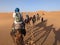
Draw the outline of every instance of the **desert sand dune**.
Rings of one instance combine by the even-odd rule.
[[[34,12],[30,12],[28,13],[31,17],[32,16],[38,12],[42,18],[43,16],[45,21],[45,22],[43,22],[39,21],[35,26],[34,28],[30,28],[27,30],[27,34],[24,39],[26,42],[27,40],[31,41],[31,35],[32,37],[31,33],[31,29],[32,30],[34,31],[32,32],[34,37],[34,43],[37,45],[60,45],[60,37],[59,39],[60,35],[59,37],[60,31],[59,27],[60,29],[60,12],[58,11],[54,12],[56,11],[52,12],[38,11],[36,13]],[[12,13],[0,13],[0,45],[14,45],[13,41],[10,35],[11,27],[13,22]],[[25,15],[26,13],[23,13],[25,19]],[[44,13],[44,15],[41,14]],[[48,21],[46,21],[46,20],[47,20]],[[54,28],[54,29],[53,30],[53,28]]]

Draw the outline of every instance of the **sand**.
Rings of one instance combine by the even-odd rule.
[[[57,39],[60,35],[59,35],[60,33],[59,34],[57,34],[58,33],[58,30],[60,28],[60,12],[59,11],[54,11],[54,12],[44,12],[43,10],[41,13],[40,11],[37,11],[40,14],[41,17],[44,17],[44,20],[47,19],[47,24],[46,25],[47,25],[47,27],[50,26],[51,24],[53,24],[53,26],[56,30],[57,33],[54,33],[54,31],[52,29],[50,33],[48,32],[48,33],[45,33],[46,35],[44,35],[44,31],[41,34],[39,33],[39,35],[37,35],[36,39],[38,39],[40,36],[43,35],[42,38],[39,39],[39,41],[36,42],[36,45],[41,45],[42,43],[43,45],[52,45],[55,44],[57,42],[57,45],[60,45],[60,38],[59,39]],[[10,35],[11,27],[13,22],[12,13],[0,13],[0,45],[13,45],[14,44],[12,39]],[[33,16],[34,14],[37,14],[35,12],[29,12],[29,14],[30,16]],[[24,18],[26,13],[23,13],[24,14]],[[44,15],[41,14],[44,13]],[[55,39],[57,40],[55,41]],[[26,36],[28,38],[27,36],[29,35]],[[45,37],[47,37],[45,38]],[[44,39],[46,39],[44,40]],[[38,33],[38,32],[37,32]],[[57,38],[56,37],[57,37]],[[55,42],[55,43],[54,42]]]

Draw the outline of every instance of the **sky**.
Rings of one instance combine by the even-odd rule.
[[[19,8],[21,12],[36,11],[40,10],[47,11],[60,11],[60,0],[0,0],[0,12],[14,12],[15,8]]]

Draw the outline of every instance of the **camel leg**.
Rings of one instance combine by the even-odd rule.
[[[17,32],[16,34],[15,41],[17,45],[25,45],[23,39],[23,37],[21,33]]]

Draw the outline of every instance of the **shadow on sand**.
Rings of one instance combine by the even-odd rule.
[[[43,45],[43,44],[49,35],[51,31],[52,29],[53,31],[53,24],[49,26],[44,26],[44,28],[38,32],[43,33],[41,32],[45,31],[44,34],[43,34],[39,37],[40,38],[36,40],[35,43],[41,39],[41,38],[45,38],[44,39],[41,43],[41,45]],[[38,35],[38,34],[37,33],[37,35]]]
[[[36,40],[35,43],[41,39],[41,38],[45,38],[44,39],[41,43],[41,45],[43,45],[46,40],[48,37],[51,31],[53,30],[53,31],[55,35],[55,40],[53,44],[53,45],[57,45],[58,40],[60,43],[60,27],[57,31],[53,26],[53,24],[52,24],[48,26],[46,26],[47,24],[47,20],[42,21],[44,22],[39,23],[36,25],[35,26],[40,28],[36,28],[34,31],[38,30],[40,31],[36,32],[33,34],[37,33],[39,33],[34,36],[36,36],[43,32],[44,31],[45,31],[44,34],[43,34],[39,37],[40,38]],[[44,28],[41,30],[39,30],[42,26]]]
[[[43,38],[42,42],[41,42],[41,45],[43,45],[46,40],[47,39],[50,33],[53,30],[54,34],[55,34],[55,41],[54,42],[53,45],[57,45],[57,41],[60,41],[60,29],[59,29],[56,31],[56,29],[53,27],[55,25],[51,24],[51,25],[47,26],[47,20],[45,20],[43,22],[39,22],[37,25],[34,26],[34,28],[32,30],[35,32],[33,34],[36,34],[35,37],[41,34],[40,33],[44,32],[41,36],[39,36],[39,38],[37,39],[34,42],[35,43]],[[37,29],[36,27],[38,27]],[[43,29],[41,29],[43,27]],[[45,32],[44,31],[45,31]],[[37,33],[37,34],[36,33]]]
[[[44,22],[40,22],[36,25],[35,25],[33,29],[34,31],[46,26],[47,22],[47,20],[42,21]],[[36,29],[34,29],[35,27]],[[38,27],[39,28],[37,28],[37,27]]]
[[[45,30],[40,30],[40,28],[44,27],[42,28],[46,27],[47,21],[48,20],[43,20],[45,21],[38,23],[39,24],[35,25],[35,29],[33,29],[34,33],[32,34],[37,34],[33,36],[35,36],[39,35],[41,33],[43,33],[41,32]],[[38,27],[38,28],[37,29],[37,27]]]
[[[44,40],[41,42],[41,45],[43,45],[43,43],[46,41],[47,38],[47,39],[51,31],[55,29],[53,28],[53,24],[50,25],[49,26],[46,26],[47,25],[47,20],[44,20],[43,22],[38,23],[37,25],[35,25],[35,27],[36,29],[33,29],[34,30],[34,34],[37,33],[35,36],[39,35],[40,33],[44,32],[34,43],[35,43],[40,40],[41,38],[44,38]],[[40,28],[42,28],[43,27],[43,29],[41,31]],[[39,31],[36,31],[36,30],[39,30]],[[37,26],[38,28],[36,28]],[[44,32],[45,31],[45,32]]]
[[[44,22],[40,22],[36,25],[34,26],[36,27],[40,27],[38,28],[46,26],[47,20],[42,21]]]
[[[44,22],[39,22],[39,23],[29,30],[29,33],[32,29],[34,33],[32,34],[37,33],[38,33],[37,31],[42,27],[45,27],[47,22],[47,20],[42,21]],[[30,40],[28,39],[32,36],[29,36],[27,40],[24,41]],[[39,32],[39,33],[41,32],[42,30]],[[38,27],[38,28],[37,29],[37,27]]]
[[[53,29],[53,24],[49,25],[51,26],[47,26],[43,29],[45,32],[40,38],[40,39],[44,37],[45,36],[44,40],[42,41],[41,45],[43,45],[43,44],[46,40],[48,37],[50,33]]]
[[[60,43],[60,28],[56,31],[55,27],[53,31],[55,35],[55,40],[53,44],[53,45],[57,45],[57,41],[59,41]]]

